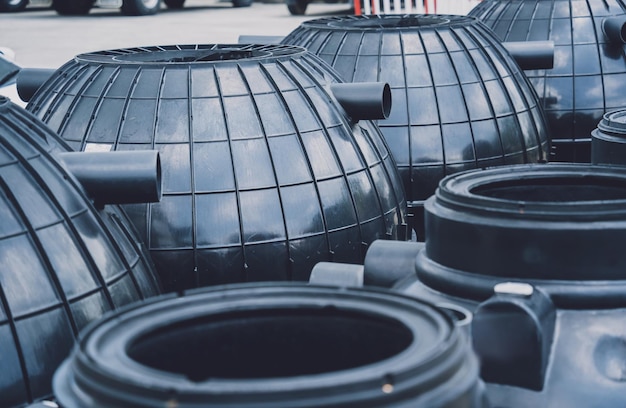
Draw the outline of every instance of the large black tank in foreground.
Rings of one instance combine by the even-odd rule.
[[[17,407],[50,396],[52,392],[51,381],[54,371],[69,352],[79,331],[89,322],[116,308],[160,293],[153,265],[135,230],[123,211],[116,205],[94,206],[93,198],[74,176],[60,157],[70,151],[67,145],[36,118],[4,97],[0,97],[0,365],[0,407]]]

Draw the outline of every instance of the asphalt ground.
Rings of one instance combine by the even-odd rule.
[[[180,44],[224,44],[237,43],[240,35],[284,36],[300,25],[302,21],[336,15],[352,14],[349,3],[332,4],[320,3],[310,3],[304,16],[291,16],[284,2],[272,0],[256,1],[250,7],[236,8],[223,0],[186,0],[184,9],[171,10],[162,5],[160,12],[151,16],[130,17],[122,15],[117,8],[94,8],[86,16],[61,16],[44,3],[30,6],[24,11],[17,13],[0,13],[0,47],[10,48],[15,54],[14,62],[21,67],[34,68],[57,68],[77,55],[86,52],[133,47]]]

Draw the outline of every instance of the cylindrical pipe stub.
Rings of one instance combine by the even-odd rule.
[[[55,69],[37,68],[22,68],[18,73],[16,79],[16,87],[19,97],[25,102],[29,102],[38,89],[51,77],[56,70]]]
[[[596,129],[591,132],[591,163],[597,164],[626,165],[626,110],[615,110],[604,114]]]
[[[76,177],[96,206],[101,207],[107,204],[123,204],[156,202],[160,201],[162,193],[162,183],[160,157],[158,151],[140,151],[83,152],[66,152],[58,154],[59,158],[63,161],[70,173]]]
[[[330,88],[334,96],[339,103],[350,118],[355,122],[362,119],[371,120],[385,119],[389,117],[391,106],[391,93],[389,84],[381,82],[363,82],[359,83],[335,83],[331,84]]]
[[[364,283],[364,277],[363,266],[355,264],[328,262],[318,262],[312,269],[309,280],[310,284],[326,286],[349,287],[363,287]]]
[[[364,279],[366,285],[385,287],[390,288],[396,283],[402,279],[415,273],[415,265],[417,254],[424,247],[424,243],[419,242],[384,240],[375,240],[368,248],[364,261]]]
[[[514,42],[503,42],[504,46],[522,70],[552,69],[554,65],[554,41],[516,41]]]
[[[618,16],[616,17],[611,17],[605,18],[602,22],[602,30],[604,34],[610,42],[617,44],[622,44],[626,43],[626,16]]]

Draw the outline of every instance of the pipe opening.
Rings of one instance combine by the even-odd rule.
[[[602,22],[602,29],[605,35],[609,41],[615,44],[626,44],[626,17],[622,16],[614,17],[605,18]]]
[[[403,324],[398,321],[376,315],[333,308],[315,309],[300,309],[246,310],[182,321],[146,333],[128,345],[128,356],[141,364],[160,370],[184,375],[192,381],[199,382],[212,378],[235,379],[249,379],[287,377],[326,373],[358,367],[378,362],[394,356],[406,349],[413,341],[412,332]]]
[[[136,53],[116,56],[113,60],[122,61],[153,62],[164,63],[179,63],[200,62],[223,61],[243,60],[253,58],[267,57],[273,54],[267,51],[255,50],[223,49],[215,49],[213,50],[179,50],[159,51],[144,53]]]
[[[508,200],[531,202],[575,202],[621,200],[626,200],[626,184],[625,180],[602,177],[586,176],[584,177],[553,177],[512,180],[508,180],[480,185],[475,187],[470,190],[472,194],[493,198]]]
[[[372,18],[352,20],[343,19],[339,22],[330,22],[329,26],[344,28],[399,28],[422,27],[447,24],[451,22],[449,18],[433,17],[425,17],[417,15],[408,15],[406,16],[386,16],[382,18]]]

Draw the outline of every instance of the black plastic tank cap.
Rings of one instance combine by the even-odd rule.
[[[16,87],[18,95],[24,102],[29,102],[30,100],[40,87],[53,75],[56,70],[55,69],[37,68],[22,68],[18,73],[16,79]]]
[[[329,86],[334,96],[347,114],[355,123],[360,120],[369,120],[388,119],[391,109],[391,92],[389,84],[381,82],[363,82],[359,83],[334,83]]]
[[[328,262],[319,262],[312,268],[309,283],[312,284],[326,286],[349,287],[363,287],[364,283],[364,270],[363,266],[355,264]]]
[[[605,18],[602,22],[602,30],[607,39],[616,44],[622,44],[626,43],[626,17],[622,15],[622,16],[611,17]]]
[[[123,204],[156,202],[160,201],[162,194],[162,183],[161,168],[159,151],[141,151],[82,152],[65,152],[57,154],[67,168],[76,178],[97,207],[101,207],[107,204]]]
[[[513,42],[503,42],[504,46],[522,70],[528,70],[551,69],[554,67],[554,41],[517,41]]]
[[[376,240],[368,248],[364,261],[365,284],[369,286],[375,286],[391,288],[392,286],[403,278],[415,273],[415,264],[417,255],[424,246],[424,242],[409,242],[382,240]]]
[[[487,382],[515,386],[539,391],[543,389],[546,370],[550,355],[550,349],[553,339],[556,316],[556,310],[549,296],[541,290],[527,283],[519,282],[505,282],[494,285],[494,296],[479,305],[474,314],[471,328],[473,345],[481,363],[481,377]]]

